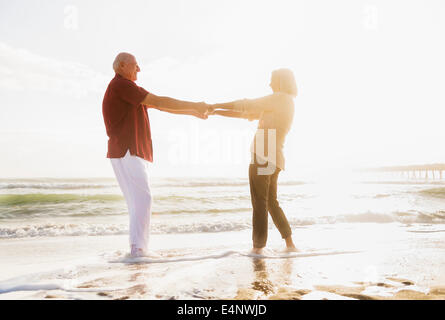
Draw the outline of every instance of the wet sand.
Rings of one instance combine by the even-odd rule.
[[[250,232],[210,233],[153,236],[151,240],[152,248],[158,257],[129,259],[126,236],[104,236],[22,239],[1,240],[0,247],[1,272],[0,277],[0,299],[241,299],[245,300],[266,299],[295,300],[369,299],[390,300],[445,300],[445,262],[444,233],[436,231],[432,233],[414,232],[410,226],[369,224],[324,226],[301,228],[294,231],[294,239],[301,252],[297,254],[284,253],[282,240],[273,231],[263,256],[250,255]]]

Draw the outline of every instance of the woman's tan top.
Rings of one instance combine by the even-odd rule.
[[[259,120],[258,128],[254,139],[251,146],[252,159],[251,163],[255,163],[255,157],[263,163],[268,161],[284,171],[285,167],[285,160],[283,150],[286,136],[291,127],[294,115],[294,104],[293,97],[285,93],[277,92],[270,95],[255,99],[246,99],[235,101],[234,106],[236,111],[243,112],[248,119],[250,114],[261,113]],[[256,141],[260,142],[258,136],[264,136],[264,148],[262,151],[260,146],[256,145]],[[267,141],[274,138],[271,129],[275,129],[275,147],[273,141]]]

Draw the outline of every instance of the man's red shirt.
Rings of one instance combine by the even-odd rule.
[[[107,158],[122,158],[129,149],[131,154],[140,157],[151,162],[153,161],[153,152],[150,127],[149,119],[146,106],[141,104],[148,92],[141,87],[137,86],[134,82],[117,74],[110,82],[104,96],[102,110],[107,134],[109,138]]]

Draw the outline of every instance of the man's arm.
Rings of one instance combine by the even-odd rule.
[[[158,110],[174,114],[186,115],[190,115],[195,116],[201,119],[206,119],[208,118],[207,114],[203,114],[195,110],[176,110],[164,108],[154,107],[152,107]]]
[[[195,102],[183,101],[175,99],[169,97],[157,96],[148,92],[144,99],[141,103],[150,107],[155,107],[153,108],[175,111],[196,111],[202,114],[206,114],[208,110],[208,105],[202,102]]]

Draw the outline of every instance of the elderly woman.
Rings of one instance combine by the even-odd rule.
[[[214,109],[213,114],[229,117],[259,120],[258,129],[251,147],[252,158],[249,168],[249,179],[251,199],[253,210],[253,233],[252,237],[253,243],[253,253],[260,254],[266,245],[268,232],[268,211],[271,216],[282,237],[286,241],[287,251],[297,251],[292,239],[292,231],[288,221],[277,199],[277,183],[279,172],[285,168],[283,149],[285,138],[290,129],[293,120],[294,110],[294,99],[297,95],[297,89],[294,76],[290,69],[279,69],[272,72],[270,86],[274,93],[257,99],[246,99],[211,105]]]

